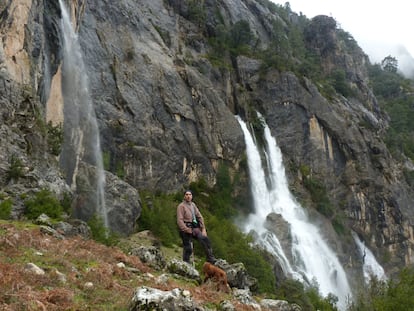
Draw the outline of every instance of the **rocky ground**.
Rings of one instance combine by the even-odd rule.
[[[172,297],[177,302],[176,295],[185,301],[191,301],[192,309],[186,309],[184,302],[180,310],[294,310],[260,305],[257,298],[246,296],[241,300],[235,289],[229,294],[218,292],[212,283],[199,283],[196,277],[190,278],[169,272],[167,268],[154,268],[140,260],[139,256],[128,254],[128,249],[154,244],[154,240],[149,233],[134,235],[129,239],[121,240],[118,247],[109,247],[80,236],[68,237],[58,234],[50,228],[29,223],[0,221],[0,310],[159,310],[152,299],[156,296]],[[174,257],[179,258],[180,248],[163,250],[166,261]],[[143,292],[150,294],[144,298],[154,304],[141,307],[137,301],[142,298]],[[283,306],[288,307],[286,302],[282,302]]]

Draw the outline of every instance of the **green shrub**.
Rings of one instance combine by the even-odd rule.
[[[106,228],[102,219],[96,215],[93,215],[89,220],[87,223],[91,230],[92,236],[93,239],[98,242],[108,246],[116,245],[118,243],[119,237],[118,235]]]
[[[331,84],[336,91],[337,92],[345,97],[351,96],[352,92],[350,86],[347,84],[345,71],[342,69],[335,69],[331,74],[329,78]]]
[[[329,293],[327,297],[322,297],[317,286],[311,286],[311,287],[305,290],[305,294],[309,299],[311,304],[315,310],[334,311],[338,310],[336,307],[337,301],[338,303],[338,298],[334,295]]]
[[[158,195],[158,196],[141,193],[141,199],[142,205],[141,216],[139,219],[138,224],[139,230],[150,230],[160,239],[162,244],[167,247],[172,245],[181,243],[178,232],[178,229],[176,223],[176,208],[180,201],[174,200],[175,195]],[[176,197],[179,197],[181,202],[183,196],[181,192],[181,195],[177,194]]]
[[[50,122],[47,125],[47,140],[49,151],[52,154],[56,156],[60,154],[63,141],[63,129],[62,124],[59,124],[55,126]]]
[[[206,9],[204,8],[203,1],[193,0],[189,0],[188,3],[188,19],[200,26],[204,25],[207,17]]]
[[[377,311],[400,310],[412,310],[412,306],[414,305],[414,268],[407,268],[402,270],[396,278],[385,281],[372,278],[367,288],[362,289],[358,291],[358,294],[355,300],[349,308],[350,311]]]
[[[414,171],[412,171],[404,170],[403,172],[406,180],[409,185],[414,188]]]
[[[326,190],[323,184],[319,181],[309,176],[306,178],[304,178],[304,186],[310,193],[312,201],[316,204],[316,209],[323,215],[330,218],[334,215],[334,208],[328,197]]]
[[[50,191],[46,189],[42,189],[42,190],[38,192],[31,198],[25,201],[24,204],[26,208],[25,211],[25,215],[30,219],[35,219],[43,213],[54,219],[60,219],[63,209],[59,201]]]
[[[7,220],[10,218],[12,207],[13,203],[11,199],[6,199],[0,203],[0,219]]]
[[[301,306],[302,310],[310,310],[337,311],[336,304],[338,300],[336,296],[330,294],[325,298],[320,294],[318,284],[312,284],[311,286],[305,287],[304,284],[297,280],[289,279],[284,279],[280,284],[276,290],[276,296],[280,299],[286,300],[290,303],[295,303]]]
[[[24,176],[23,165],[22,161],[14,155],[13,155],[10,160],[10,164],[9,169],[6,173],[6,177],[7,181],[11,181],[12,180],[17,181],[19,178]]]
[[[66,214],[71,215],[72,209],[71,211],[72,205],[72,195],[66,192],[63,195],[63,197],[60,202],[61,206],[62,206],[63,212],[68,213]]]
[[[102,158],[104,170],[110,171],[111,156],[109,152],[110,151],[103,151],[102,154]]]
[[[305,294],[305,290],[304,286],[300,281],[291,279],[283,280],[276,290],[276,296],[280,299],[286,300],[290,303],[295,303],[301,306],[303,310],[314,310],[310,298]]]

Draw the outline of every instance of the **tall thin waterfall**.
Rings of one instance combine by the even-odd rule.
[[[88,189],[82,189],[83,193],[88,193],[87,198],[83,199],[86,204],[95,206],[94,213],[101,217],[106,227],[108,227],[108,220],[104,195],[105,179],[100,141],[99,130],[92,100],[89,91],[89,86],[88,77],[77,35],[74,30],[70,17],[63,0],[59,0],[62,13],[61,27],[64,39],[63,54],[62,79],[62,90],[64,101],[64,142],[60,160],[62,165],[65,170],[68,184],[77,191],[80,186],[75,182],[82,163],[87,163],[94,169],[93,173],[87,173],[89,179],[87,185],[81,186]]]
[[[308,282],[317,281],[321,294],[325,296],[331,293],[338,297],[338,308],[344,311],[351,296],[351,292],[345,272],[334,252],[331,250],[316,226],[310,223],[306,212],[295,200],[289,190],[282,159],[282,155],[274,137],[272,137],[270,130],[263,120],[266,146],[264,153],[268,168],[266,172],[263,167],[260,152],[251,133],[243,120],[237,116],[245,137],[251,188],[255,210],[248,218],[245,224],[245,232],[255,231],[258,236],[257,242],[278,258],[286,274],[301,281]],[[277,236],[265,228],[266,217],[271,213],[280,214],[289,225],[292,238],[292,245],[290,250],[284,250],[281,246]]]
[[[363,266],[364,280],[367,285],[373,276],[380,280],[384,280],[387,279],[383,268],[377,261],[370,249],[366,247],[364,242],[362,242],[356,233],[352,232],[353,237],[358,247],[361,257],[363,261]]]

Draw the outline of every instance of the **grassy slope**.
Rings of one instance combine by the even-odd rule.
[[[128,310],[128,305],[135,288],[143,285],[165,290],[170,290],[177,287],[187,289],[191,292],[193,299],[203,305],[207,305],[214,308],[224,299],[232,300],[231,296],[217,292],[207,284],[196,286],[194,283],[176,279],[171,275],[166,282],[157,282],[157,277],[164,271],[155,271],[141,262],[137,257],[127,255],[119,247],[108,247],[91,240],[86,240],[79,237],[61,239],[42,233],[39,227],[29,223],[0,221],[0,310]],[[26,263],[34,263],[45,271],[45,275],[36,275],[25,270]],[[57,270],[66,276],[66,282],[59,281]],[[251,310],[248,306],[238,305],[237,310]],[[126,268],[116,267],[121,261],[125,264]],[[93,283],[92,289],[85,286],[88,281]],[[140,243],[136,238],[132,243]],[[124,246],[129,241],[124,241]],[[172,254],[177,252],[170,250]],[[232,302],[237,305],[237,301]]]

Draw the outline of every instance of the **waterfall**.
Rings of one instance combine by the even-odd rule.
[[[108,227],[108,219],[104,197],[105,179],[100,141],[99,130],[92,100],[89,91],[89,86],[88,77],[77,35],[74,30],[68,11],[65,6],[63,0],[59,0],[62,14],[61,27],[64,41],[63,48],[62,87],[62,92],[64,100],[64,142],[60,159],[61,164],[65,171],[68,184],[78,192],[82,192],[82,199],[81,208],[94,208],[93,213],[102,218],[105,226]],[[81,185],[77,185],[77,178],[82,163],[88,163],[93,168],[94,172],[87,171],[83,173],[88,180]]]
[[[263,167],[259,149],[245,123],[240,117],[236,117],[243,131],[245,139],[251,188],[255,208],[254,213],[250,214],[243,229],[247,233],[252,231],[256,232],[258,237],[257,242],[278,258],[285,274],[306,283],[316,281],[323,297],[331,293],[338,297],[338,308],[344,311],[351,296],[351,292],[345,272],[334,252],[330,248],[321,233],[315,225],[311,224],[305,211],[293,197],[289,190],[282,159],[282,155],[274,137],[272,137],[270,130],[259,114],[264,126],[264,138],[266,145],[264,152],[266,162],[267,172]],[[266,217],[271,213],[280,214],[289,225],[292,238],[291,249],[287,252],[282,248],[276,235],[265,228]]]
[[[383,268],[377,261],[375,257],[371,251],[366,247],[364,242],[362,242],[356,233],[352,232],[353,237],[358,247],[363,263],[363,268],[364,280],[366,284],[370,284],[369,283],[372,277],[375,277],[380,280],[386,280],[386,276]]]

